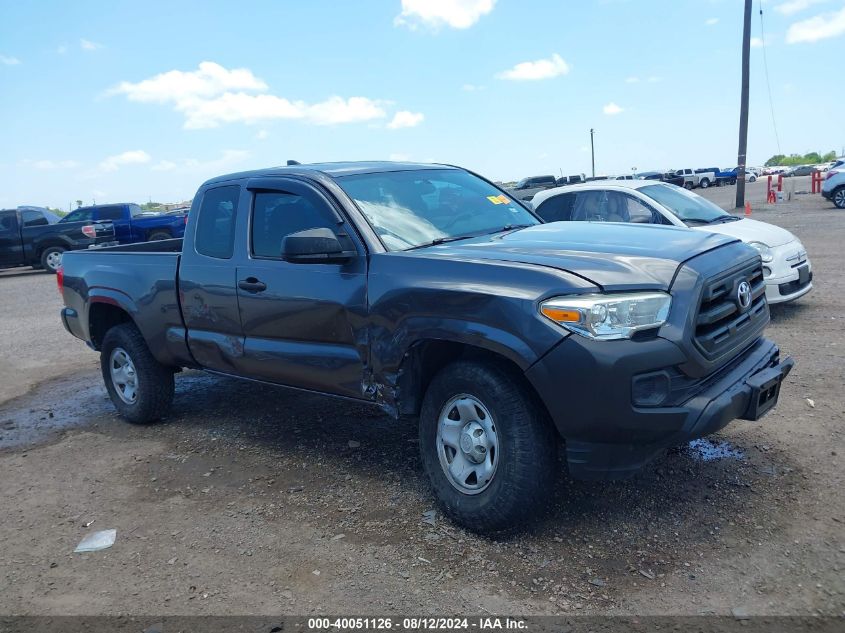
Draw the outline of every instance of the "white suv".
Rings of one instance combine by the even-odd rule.
[[[845,209],[845,163],[838,161],[828,171],[822,187],[822,196],[832,201],[837,208],[841,209]]]
[[[680,227],[723,234],[739,239],[758,250],[762,259],[767,301],[772,304],[795,300],[812,290],[812,267],[805,248],[799,240],[789,231],[771,224],[731,215],[703,197],[674,185],[647,180],[628,181],[603,181],[546,190],[537,194],[532,201],[534,212],[547,222],[566,221],[626,222]]]

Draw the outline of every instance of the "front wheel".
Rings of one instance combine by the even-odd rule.
[[[63,253],[67,250],[63,247],[59,246],[51,246],[44,250],[41,255],[41,267],[49,273],[56,274],[58,270],[61,266]]]
[[[111,400],[120,414],[130,422],[138,424],[147,424],[158,420],[169,411],[174,395],[174,381],[173,370],[159,363],[152,355],[141,333],[133,323],[125,323],[111,328],[104,337],[101,349],[101,369],[104,381]]]
[[[834,191],[832,198],[835,206],[840,209],[845,209],[845,186],[843,186]]]
[[[420,446],[422,461],[434,491],[445,513],[468,529],[480,533],[493,533],[512,530],[528,521],[542,510],[556,477],[557,438],[545,412],[525,385],[507,370],[494,364],[461,360],[448,366],[435,376],[424,398],[420,419]]]
[[[686,183],[685,181],[683,187],[688,190],[692,190],[693,189],[693,185],[692,183],[687,181]]]

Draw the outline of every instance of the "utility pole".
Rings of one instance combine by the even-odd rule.
[[[738,167],[736,191],[736,209],[744,208],[745,203],[745,172],[747,157],[747,151],[749,92],[749,79],[750,37],[752,6],[752,0],[745,0],[742,50],[741,87],[741,101],[739,135],[738,152],[738,157],[737,161]]]
[[[595,164],[594,141],[594,129],[590,129],[591,142],[591,146],[592,168],[592,177],[595,178]]]

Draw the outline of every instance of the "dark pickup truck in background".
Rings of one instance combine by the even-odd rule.
[[[14,209],[0,209],[0,268],[27,266],[44,269],[54,274],[60,265],[63,252],[68,251],[115,244],[114,228],[110,223],[80,222],[69,224],[61,222],[58,216],[45,209],[38,207],[21,207]]]
[[[757,420],[776,404],[781,382],[794,364],[761,334],[769,320],[760,255],[742,242],[724,235],[672,228],[609,223],[542,223],[529,210],[477,175],[452,166],[394,163],[334,163],[284,167],[223,176],[204,183],[195,196],[184,239],[69,253],[63,262],[63,323],[68,331],[101,352],[101,370],[112,402],[125,419],[149,423],[167,414],[174,396],[174,373],[185,367],[312,391],[376,405],[396,418],[418,420],[421,459],[439,501],[449,515],[473,531],[494,532],[523,525],[545,504],[557,475],[559,446],[564,448],[569,474],[577,478],[629,477],[662,450],[717,431],[736,418]]]
[[[114,226],[116,240],[121,244],[127,244],[183,237],[188,213],[165,213],[145,212],[139,205],[132,203],[118,203],[81,207],[71,212],[60,221],[64,223],[83,222],[111,222]]]

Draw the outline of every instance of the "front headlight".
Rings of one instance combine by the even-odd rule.
[[[760,242],[749,242],[748,244],[752,247],[756,249],[760,254],[763,262],[770,262],[773,260],[773,256],[771,250],[767,245]]]
[[[573,332],[592,339],[601,340],[610,340],[630,338],[637,331],[659,327],[665,323],[671,306],[671,296],[662,292],[638,292],[640,293],[598,294],[558,297],[547,300],[540,305],[540,312],[554,322]]]

